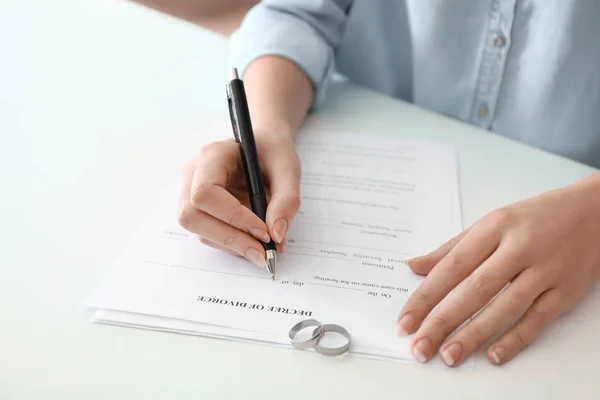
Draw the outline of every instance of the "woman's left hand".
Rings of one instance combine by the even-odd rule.
[[[492,212],[471,227],[430,254],[406,262],[415,273],[428,275],[409,299],[398,317],[398,331],[400,335],[416,333],[411,345],[414,357],[421,362],[429,361],[438,350],[447,365],[457,366],[484,343],[516,320],[515,324],[488,348],[488,359],[495,364],[502,364],[512,359],[538,336],[542,330],[560,314],[572,308],[583,296],[600,272],[600,175],[596,174],[565,188],[555,190]],[[484,309],[454,334],[455,330],[484,307]],[[432,311],[453,289],[454,291],[433,313]]]

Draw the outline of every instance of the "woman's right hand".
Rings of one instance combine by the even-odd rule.
[[[250,208],[245,175],[241,159],[239,144],[232,139],[210,143],[202,148],[199,152],[184,168],[181,189],[179,223],[185,229],[197,235],[202,243],[212,247],[245,257],[254,264],[264,268],[265,253],[260,241],[267,242],[273,239],[278,245],[278,250],[281,250],[285,235],[300,206],[300,165],[292,139],[287,136],[265,135],[257,134],[255,138],[263,179],[267,192],[268,205],[265,224]]]

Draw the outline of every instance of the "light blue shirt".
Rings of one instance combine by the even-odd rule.
[[[600,168],[600,0],[263,0],[248,13],[239,29],[231,38],[232,61],[242,71],[254,60],[265,55],[279,55],[296,63],[311,79],[317,94],[317,103],[326,98],[327,85],[335,71],[355,83],[534,146]]]

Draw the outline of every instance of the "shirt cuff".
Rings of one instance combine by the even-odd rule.
[[[242,25],[230,38],[230,51],[229,58],[230,66],[237,68],[241,76],[250,64],[257,59],[264,56],[274,55],[287,59],[297,65],[309,78],[313,86],[314,94],[312,108],[316,108],[325,98],[327,85],[334,68],[334,61],[333,50],[319,33],[307,23],[293,16],[260,7],[255,7],[247,15]]]

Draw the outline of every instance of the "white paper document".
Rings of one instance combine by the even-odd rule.
[[[312,318],[344,326],[352,336],[351,355],[400,361],[413,361],[408,338],[399,338],[396,333],[396,318],[404,303],[424,278],[412,273],[402,260],[427,253],[460,232],[461,227],[456,158],[453,149],[440,144],[388,139],[352,134],[342,136],[306,130],[297,137],[296,144],[302,166],[301,207],[286,236],[287,251],[279,255],[275,283],[266,271],[251,265],[248,261],[202,245],[194,235],[177,225],[179,186],[178,180],[168,187],[150,214],[117,259],[114,266],[87,301],[88,306],[96,309],[93,320],[98,322],[289,347],[288,330],[302,319]],[[462,368],[474,368],[471,358]]]

